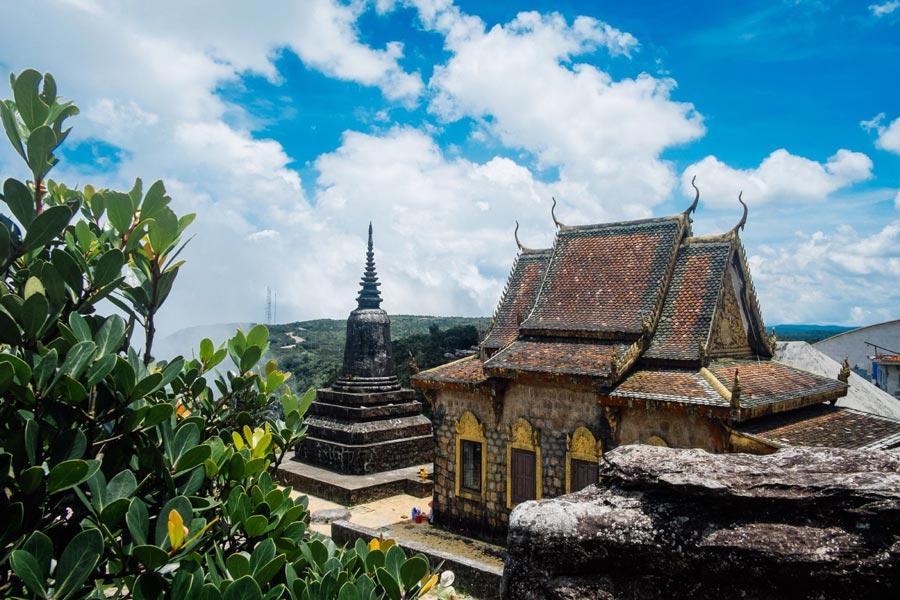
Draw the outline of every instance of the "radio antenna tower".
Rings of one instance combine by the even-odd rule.
[[[271,288],[267,286],[265,316],[267,325],[272,325],[272,293]]]

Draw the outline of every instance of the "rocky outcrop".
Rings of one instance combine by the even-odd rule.
[[[602,484],[553,500],[523,503],[510,517],[509,550],[503,581],[504,598],[543,599],[601,598],[608,599],[717,598],[788,599],[896,598],[900,592],[900,456],[884,452],[801,448],[786,449],[767,456],[710,454],[699,450],[681,450],[638,445],[621,447],[606,454],[601,470]]]

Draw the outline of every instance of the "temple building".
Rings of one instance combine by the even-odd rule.
[[[641,443],[724,452],[746,451],[764,454],[791,444],[884,448],[900,445],[900,422],[828,405],[846,394],[849,367],[835,381],[772,360],[774,337],[766,332],[740,237],[748,211],[733,229],[721,235],[694,237],[690,220],[700,192],[686,212],[663,218],[579,226],[558,225],[555,241],[549,249],[520,248],[494,318],[478,354],[417,374],[412,381],[432,403],[435,432],[434,513],[438,525],[467,529],[484,537],[503,538],[511,509],[522,501],[562,495],[598,481],[598,463],[606,449],[625,444]]]
[[[343,474],[362,475],[410,467],[431,462],[433,445],[431,421],[422,414],[422,406],[411,389],[402,389],[395,372],[391,343],[391,323],[388,314],[380,307],[382,302],[374,259],[372,227],[369,223],[367,261],[355,310],[349,314],[342,374],[329,388],[319,390],[305,420],[308,427],[308,438],[297,447],[296,458],[303,462]]]

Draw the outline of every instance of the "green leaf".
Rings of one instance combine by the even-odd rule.
[[[23,253],[28,253],[37,248],[44,246],[54,238],[60,234],[72,218],[72,212],[67,206],[60,205],[47,208],[39,215],[35,217],[28,230],[23,243]]]
[[[226,560],[226,567],[232,579],[238,579],[246,575],[250,574],[250,560],[246,552],[236,552],[229,554]]]
[[[147,570],[151,571],[155,570],[164,565],[168,562],[168,555],[166,551],[159,547],[154,545],[139,545],[132,550],[132,554]]]
[[[95,529],[88,529],[75,536],[66,547],[60,559],[54,574],[56,582],[56,597],[62,600],[79,591],[99,561],[104,548],[102,535]]]
[[[132,224],[134,215],[134,208],[130,197],[126,194],[119,192],[109,191],[104,194],[104,201],[106,205],[107,213],[110,223],[121,236],[128,232]]]
[[[19,474],[19,483],[21,491],[26,495],[35,493],[39,489],[44,477],[44,471],[42,466],[33,466],[23,470]]]
[[[405,590],[410,590],[428,574],[429,568],[429,562],[421,556],[413,556],[402,564],[400,571],[400,580]]]
[[[10,561],[12,568],[15,573],[25,584],[31,592],[42,598],[46,598],[48,594],[45,586],[46,578],[42,573],[38,562],[30,553],[23,550],[14,550],[11,555]]]
[[[268,329],[265,325],[259,324],[254,326],[247,335],[247,343],[252,346],[256,346],[262,348],[267,344],[269,335]]]
[[[243,524],[245,531],[249,537],[258,537],[264,533],[268,525],[268,520],[263,515],[252,515],[245,520]]]
[[[135,600],[157,600],[167,596],[166,591],[167,586],[165,578],[161,574],[154,572],[147,572],[140,575],[135,582],[133,596]]]
[[[254,367],[261,357],[262,351],[259,347],[253,346],[249,346],[244,352],[241,357],[239,366],[242,373],[245,373]]]
[[[1,119],[8,138],[16,151],[24,160],[27,160],[25,153],[24,148],[19,130],[18,122],[11,106],[13,101],[8,100],[4,101],[0,101],[0,119]]]
[[[385,591],[386,596],[392,600],[401,600],[401,591],[398,583],[390,573],[385,568],[379,567],[375,573],[379,583]]]
[[[179,474],[194,468],[203,463],[212,454],[209,446],[202,444],[194,447],[188,450],[178,458],[174,466],[174,474]]]
[[[162,181],[157,180],[148,189],[141,206],[141,219],[154,219],[164,207],[168,204],[169,200],[165,193],[165,188]]]
[[[15,179],[10,178],[5,180],[3,187],[3,200],[9,207],[15,217],[27,231],[36,215],[33,195],[25,184]]]
[[[42,391],[45,389],[45,385],[55,373],[58,361],[58,354],[55,349],[51,349],[44,355],[38,358],[35,367],[34,374],[34,378],[37,390]]]
[[[57,248],[52,251],[51,256],[51,260],[54,266],[64,281],[66,285],[78,295],[82,290],[84,273],[74,258],[65,250]]]
[[[143,398],[159,388],[163,378],[162,373],[152,373],[140,381],[139,381],[130,395],[131,399]]]
[[[174,412],[174,407],[166,402],[162,402],[162,403],[151,406],[144,417],[142,424],[144,428],[151,428],[171,417]]]
[[[130,470],[126,469],[115,475],[107,484],[104,500],[104,504],[109,504],[116,500],[129,497],[137,488],[137,482],[135,476]]]
[[[96,337],[97,351],[98,355],[102,355],[116,352],[120,347],[124,337],[126,326],[124,320],[118,315],[115,314],[108,317],[98,332]]]
[[[298,410],[301,415],[305,415],[311,405],[316,397],[316,392],[315,388],[311,387],[304,393],[299,405]]]
[[[361,600],[361,596],[359,592],[353,583],[349,582],[345,582],[343,586],[340,589],[338,596],[338,600]]]
[[[179,234],[178,223],[178,219],[172,210],[167,207],[163,207],[158,211],[149,227],[148,236],[149,242],[152,249],[156,255],[163,255],[177,239]]]
[[[49,316],[49,304],[45,296],[41,294],[33,294],[25,300],[22,306],[22,327],[26,337],[32,339],[37,339],[38,335]]]
[[[119,276],[125,263],[125,257],[121,250],[113,248],[102,255],[93,268],[93,285],[96,289],[102,287],[109,283]]]
[[[47,478],[47,490],[49,494],[60,492],[80,484],[84,482],[88,479],[99,469],[100,461],[96,460],[87,461],[78,459],[74,459],[61,462],[51,469]]]
[[[7,353],[0,353],[0,361],[7,362],[12,366],[15,379],[20,385],[27,385],[30,380],[32,372],[27,363],[18,357]]]
[[[26,126],[32,130],[42,124],[47,115],[49,109],[39,96],[38,87],[42,78],[40,73],[32,69],[26,69],[16,76],[12,85],[16,107]]]
[[[116,365],[116,356],[113,354],[107,354],[98,359],[90,368],[87,375],[86,386],[91,388],[104,379],[113,371]]]
[[[34,557],[40,569],[40,573],[45,580],[48,577],[50,572],[51,562],[53,558],[53,544],[49,537],[40,531],[35,531],[28,539],[25,543],[22,548]]]
[[[39,451],[41,450],[40,446],[39,430],[37,422],[33,419],[28,419],[25,424],[24,433],[25,449],[30,465],[38,466],[37,460]]]
[[[69,318],[69,325],[73,332],[80,341],[93,341],[92,332],[90,327],[86,320],[81,315],[76,312],[71,312]]]
[[[262,600],[262,593],[259,586],[252,576],[246,575],[233,582],[228,588],[223,595],[223,600]]]
[[[36,181],[42,180],[56,162],[52,154],[52,150],[56,148],[58,144],[57,138],[51,127],[43,125],[31,132],[26,143],[26,150],[27,160]]]
[[[96,348],[95,342],[90,341],[84,341],[76,344],[69,350],[59,372],[58,377],[62,374],[68,374],[74,379],[78,378],[94,356]]]
[[[139,498],[135,498],[131,500],[126,516],[126,524],[129,532],[135,544],[142,545],[146,544],[149,531],[149,514],[145,503]]]

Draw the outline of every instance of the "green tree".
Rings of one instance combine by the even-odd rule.
[[[269,472],[306,433],[302,418],[313,399],[312,390],[299,399],[284,385],[288,377],[272,361],[259,365],[268,348],[268,331],[263,325],[238,333],[220,347],[204,339],[194,359],[153,360],[154,319],[177,279],[184,234],[195,215],[176,216],[161,181],[144,190],[139,179],[128,193],[90,187],[71,189],[46,177],[59,161],[55,153],[69,133],[64,122],[79,110],[58,97],[53,78],[29,69],[10,79],[14,98],[0,102],[3,129],[30,172],[30,180],[5,179],[1,197],[9,212],[0,214],[0,499],[0,597],[245,599],[264,598],[396,598],[417,596],[433,578],[423,556],[407,557],[399,549],[361,544],[346,551],[307,532],[307,501],[274,484]],[[257,420],[272,401],[282,403],[284,419]],[[140,355],[129,343],[135,326],[145,329],[145,347]],[[214,377],[213,370],[229,355],[238,371]],[[104,299],[115,305],[124,317],[111,311]]]

